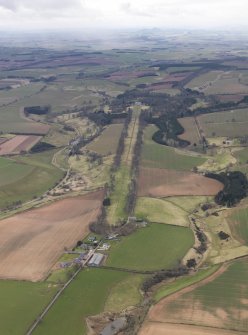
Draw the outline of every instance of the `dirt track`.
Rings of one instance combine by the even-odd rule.
[[[100,211],[103,197],[103,191],[98,191],[87,195],[64,199],[40,208],[27,211],[9,218],[0,221],[0,278],[5,279],[11,279],[37,281],[44,278],[63,252],[65,248],[72,248],[76,243],[80,239],[88,233],[88,229],[89,223],[95,220]]]
[[[191,325],[173,324],[158,322],[146,322],[139,332],[138,335],[240,335],[245,333],[243,333],[238,332],[225,330],[221,329],[207,327],[193,326]]]
[[[138,196],[164,197],[168,196],[199,195],[204,195],[208,196],[217,194],[223,187],[221,183],[213,179],[207,178],[203,176],[193,173],[189,172],[152,168],[141,168],[140,170],[138,184]]]

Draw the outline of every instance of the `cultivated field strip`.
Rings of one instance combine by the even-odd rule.
[[[1,144],[0,145],[0,155],[7,155],[18,154],[25,151],[25,152],[30,150],[34,145],[40,141],[42,137],[41,136],[27,135],[18,135]]]
[[[209,196],[217,194],[223,187],[221,183],[213,179],[207,178],[203,176],[190,172],[151,168],[145,168],[141,167],[139,175],[138,188],[138,196],[164,197],[171,196],[185,196],[187,195],[192,196],[196,195],[203,196]]]
[[[100,213],[103,195],[102,190],[88,195],[69,198],[55,202],[47,206],[27,211],[9,218],[0,221],[0,278],[5,279],[14,279],[36,281],[43,279],[59,257],[63,252],[65,248],[72,248],[79,239],[89,232],[89,223],[93,222]]]

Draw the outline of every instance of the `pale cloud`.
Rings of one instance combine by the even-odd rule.
[[[248,21],[246,15],[248,8],[248,0],[137,0],[30,0],[0,0],[0,26],[13,26],[17,25],[21,22],[23,27],[32,27],[39,23],[39,27],[60,27],[92,27],[96,28],[107,27],[113,28],[132,27],[161,27],[184,28],[199,28],[240,27],[238,26],[248,27]]]
[[[138,16],[149,17],[153,17],[153,14],[145,9],[145,8],[135,6],[135,8],[130,2],[126,2],[121,4],[120,9],[124,12],[129,15]]]
[[[18,12],[24,9],[32,10],[37,11],[42,11],[53,10],[58,11],[61,9],[75,8],[75,7],[79,8],[81,5],[81,1],[79,0],[40,0],[36,1],[32,0],[0,0],[0,7],[10,10],[14,12]]]

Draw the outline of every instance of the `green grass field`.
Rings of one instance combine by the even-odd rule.
[[[33,168],[32,166],[16,162],[15,160],[0,157],[0,188],[4,186],[4,185],[8,185],[9,183],[13,183],[17,182],[25,177],[32,172]]]
[[[42,83],[31,83],[25,86],[21,86],[13,89],[1,91],[0,94],[0,100],[3,96],[4,98],[8,97],[12,97],[15,99],[21,99],[25,98],[30,97],[37,94],[45,85]]]
[[[107,79],[84,79],[83,81],[83,85],[87,87],[89,90],[96,91],[103,91],[107,94],[113,97],[113,96],[117,96],[117,95],[122,93],[126,90],[126,86],[119,84],[114,83]]]
[[[0,107],[0,131],[4,133],[36,134],[46,134],[49,128],[48,126],[40,123],[29,121],[22,117],[20,113],[21,103],[19,104],[15,103],[7,107]]]
[[[130,180],[130,171],[128,166],[123,163],[119,169],[115,174],[115,186],[114,190],[111,194],[110,199],[111,197],[111,206],[108,208],[107,213],[107,219],[110,224],[116,224],[119,220],[127,217],[127,212],[126,214],[125,207],[128,193],[128,189]]]
[[[242,70],[240,71],[230,71],[226,72],[220,71],[210,71],[195,78],[185,86],[192,89],[198,89],[203,92],[207,95],[214,94],[247,94],[248,90],[248,86],[242,83],[247,81],[244,77],[242,82],[241,78],[242,74]]]
[[[82,80],[78,80],[75,75],[71,74],[71,76],[61,77],[61,82],[55,82],[48,85],[37,83],[33,83],[16,89],[0,92],[0,131],[6,132],[27,133],[33,133],[46,134],[47,130],[41,123],[30,122],[24,119],[20,112],[21,108],[26,106],[49,105],[51,106],[51,112],[60,112],[69,111],[89,103],[94,104],[99,104],[100,98],[95,92],[88,89],[82,84]],[[4,104],[12,102],[9,106],[4,105]]]
[[[188,226],[189,222],[187,216],[188,213],[186,211],[169,201],[166,201],[166,199],[161,199],[145,197],[139,197],[136,204],[135,213],[136,216],[142,218],[151,222],[171,224],[181,226]]]
[[[190,213],[199,205],[212,200],[212,197],[202,196],[180,196],[178,197],[171,197],[167,199],[166,200],[174,204],[180,208],[181,208],[187,212]]]
[[[62,171],[51,164],[51,160],[55,152],[56,151],[53,150],[42,153],[25,156],[16,156],[14,161],[8,170],[7,160],[0,159],[0,170],[2,161],[5,166],[3,164],[3,173],[1,173],[0,182],[0,206],[4,207],[16,201],[26,201],[31,199],[35,196],[41,195],[54,185],[63,175]]]
[[[28,103],[29,99],[34,99],[34,102],[40,91],[44,86],[44,84],[36,83],[31,84],[7,91],[1,91],[0,94],[0,110],[0,131],[7,133],[9,132],[18,133],[44,134],[48,131],[48,127],[38,123],[29,121],[22,117],[20,110],[22,107],[30,105]],[[10,105],[6,106],[2,103],[6,98],[13,102]]]
[[[150,270],[167,269],[176,266],[193,244],[194,242],[194,237],[192,231],[188,228],[159,224],[150,224],[148,227],[138,229],[135,233],[124,238],[118,242],[114,242],[111,248],[111,252],[107,260],[106,264],[110,266],[130,269],[145,270]]]
[[[206,114],[199,116],[200,120],[204,123],[226,123],[231,122],[229,123],[242,122],[248,122],[248,108],[243,108],[245,109],[238,109],[229,111],[225,111],[213,113]]]
[[[247,126],[248,124],[247,122],[230,122],[218,124],[219,123],[214,123],[202,124],[200,120],[205,136],[208,138],[211,137],[228,137],[233,138],[243,136],[247,136],[248,134]]]
[[[97,152],[97,153],[105,156],[106,155],[115,154],[118,144],[121,133],[123,128],[123,124],[112,124],[114,125],[110,125],[102,132],[103,133],[87,146],[87,149]]]
[[[34,332],[35,335],[52,335],[56,334],[65,335],[71,334],[76,335],[83,335],[87,333],[85,318],[91,315],[95,315],[103,311],[107,298],[113,287],[130,276],[130,274],[121,272],[101,269],[87,269],[82,271],[70,285],[58,300],[38,327]]]
[[[112,288],[105,304],[105,311],[120,312],[126,308],[132,306],[139,304],[142,298],[140,290],[141,285],[145,277],[144,275],[131,275],[118,283]]]
[[[187,88],[191,88],[192,89],[201,87],[205,85],[206,85],[206,83],[214,81],[222,72],[220,71],[212,71],[205,73],[195,78],[186,85]]]
[[[235,152],[234,153],[235,159],[236,157],[241,164],[245,164],[248,163],[248,148],[244,148],[240,150]]]
[[[239,77],[239,73],[235,72],[231,72],[230,76],[224,76],[222,75],[220,79],[213,83],[213,84],[208,86],[204,91],[206,95],[217,94],[247,94],[248,92],[248,86],[245,84],[243,84]]]
[[[155,291],[154,297],[154,301],[157,302],[163,298],[180,290],[190,285],[197,283],[206,278],[215,272],[219,267],[219,265],[215,265],[206,269],[200,270],[197,273],[190,276],[187,276],[176,279],[173,282],[162,285],[157,291]]]
[[[142,149],[141,160],[142,158],[141,165],[145,167],[157,168],[161,168],[181,170],[190,170],[194,167],[202,164],[205,162],[205,158],[199,156],[187,154],[186,152],[181,152],[170,147],[158,144],[152,140],[152,136],[157,129],[155,125],[150,125],[145,129],[144,136],[144,144]]]
[[[110,224],[114,224],[119,223],[119,221],[127,218],[128,214],[126,208],[127,198],[129,194],[129,187],[131,180],[132,174],[131,167],[131,163],[133,156],[134,152],[133,151],[137,136],[138,126],[138,122],[136,122],[138,119],[141,107],[139,106],[134,106],[133,108],[132,119],[128,127],[128,133],[125,139],[124,144],[124,150],[122,154],[121,161],[120,165],[117,170],[114,174],[114,188],[110,195],[111,204],[108,208],[107,213],[107,220]]]
[[[226,271],[213,280],[197,288],[193,292],[186,293],[169,304],[169,312],[174,315],[178,315],[182,323],[198,323],[208,326],[214,326],[213,322],[218,322],[218,327],[236,330],[244,331],[246,332],[248,328],[247,309],[248,291],[248,284],[247,280],[248,272],[248,264],[246,259],[242,261],[237,261],[229,266]],[[207,318],[196,321],[196,317],[193,312],[196,308],[198,306],[197,310],[199,310],[201,314],[199,315],[210,314],[215,318],[213,320],[209,315]],[[186,307],[192,311],[192,313],[183,314]]]
[[[229,215],[228,221],[232,232],[237,239],[242,241],[243,242],[247,245],[248,245],[248,208],[241,208],[243,209],[238,209],[234,210],[230,217]]]
[[[1,297],[0,304],[0,334],[7,335],[24,335],[28,329],[36,318],[49,302],[57,290],[56,286],[49,285],[48,283],[36,283],[17,281],[0,281],[0,293]]]
[[[70,110],[77,106],[81,106],[87,101],[92,98],[90,92],[84,88],[77,85],[75,86],[70,85],[70,82],[66,81],[61,85],[57,83],[52,85],[47,86],[47,88],[38,94],[29,98],[24,100],[23,103],[27,106],[40,105],[44,105],[49,104],[52,108],[52,112],[61,112],[65,110]]]
[[[61,147],[66,146],[68,145],[70,141],[78,136],[76,132],[74,131],[68,131],[64,130],[62,125],[53,125],[53,126],[48,133],[44,138],[44,142],[48,143],[57,147]]]

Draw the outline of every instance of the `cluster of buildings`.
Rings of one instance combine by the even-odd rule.
[[[72,260],[60,263],[60,267],[63,268],[67,268],[75,264],[77,264],[83,266],[87,265],[90,266],[100,266],[103,261],[106,257],[106,255],[95,251],[105,251],[109,250],[110,246],[110,244],[106,243],[100,244],[100,240],[99,242],[96,237],[91,236],[87,239],[89,243],[83,243],[77,247],[84,250],[78,252],[78,248],[76,251],[71,251],[66,253],[78,255],[77,256],[77,257]]]

